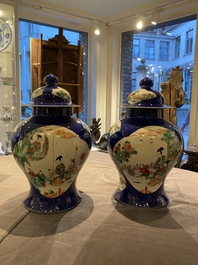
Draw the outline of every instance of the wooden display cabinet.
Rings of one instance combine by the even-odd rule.
[[[73,110],[77,115],[78,118],[80,113],[83,109],[83,48],[80,41],[78,41],[78,45],[70,45],[68,40],[63,36],[63,29],[59,27],[59,34],[52,38],[47,41],[43,40],[41,35],[40,39],[36,39],[34,38],[30,39],[30,52],[32,91],[32,92],[39,87],[45,85],[43,80],[45,76],[51,73],[57,76],[59,80],[58,86],[66,89],[70,94],[72,98],[72,102],[75,104],[80,105],[80,107]]]

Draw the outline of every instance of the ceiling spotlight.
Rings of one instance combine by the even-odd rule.
[[[139,20],[136,25],[137,29],[142,29],[143,25],[143,24],[142,20]]]
[[[157,25],[157,22],[154,20],[152,20],[151,23],[153,25]]]
[[[153,25],[157,25],[159,18],[159,12],[155,10],[155,11],[152,12],[151,23]]]
[[[100,35],[101,31],[100,33],[100,22],[96,20],[94,20],[94,26],[95,24],[94,29],[95,36],[96,35]]]
[[[96,36],[97,35],[100,35],[100,29],[98,28],[96,28],[94,32]]]

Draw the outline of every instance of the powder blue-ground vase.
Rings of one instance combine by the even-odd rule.
[[[164,99],[161,93],[150,88],[153,86],[152,80],[147,77],[140,81],[140,89],[130,93],[128,97],[128,104],[121,107],[126,109],[126,117],[112,125],[108,135],[108,149],[110,156],[118,170],[120,178],[120,184],[114,195],[114,197],[118,202],[135,207],[142,208],[155,208],[162,207],[168,204],[169,200],[164,190],[164,183],[167,176],[170,171],[177,163],[183,152],[183,138],[179,129],[173,124],[163,118],[163,114],[164,108],[169,107],[164,105]]]
[[[69,93],[64,89],[57,86],[58,82],[58,78],[51,73],[45,77],[44,81],[46,85],[35,90],[32,94],[32,109],[33,115],[17,125],[14,131],[12,139],[12,147],[13,155],[16,161],[25,174],[30,184],[30,191],[24,202],[25,207],[31,211],[41,213],[56,213],[69,210],[77,206],[81,201],[81,196],[76,186],[76,179],[90,152],[91,146],[91,135],[89,129],[85,123],[72,115],[72,108],[77,106],[73,104]]]

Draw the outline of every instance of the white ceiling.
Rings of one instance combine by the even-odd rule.
[[[116,22],[124,21],[126,19],[132,16],[136,16],[145,12],[150,12],[151,14],[153,10],[157,10],[164,11],[169,10],[172,8],[178,8],[182,6],[188,5],[191,3],[196,3],[197,5],[197,0],[17,0],[18,3],[24,5],[28,5],[32,7],[32,9],[54,13],[55,12],[65,14],[65,17],[73,17],[90,20],[97,20],[106,24],[110,25]]]
[[[124,16],[132,12],[138,12],[142,10],[144,7],[144,10],[151,7],[164,5],[164,0],[128,0],[80,0],[82,1],[76,0],[56,0],[56,6],[63,7],[68,11],[72,11],[74,13],[81,14],[79,13],[84,14],[90,17],[97,17],[107,21],[117,17]],[[42,0],[43,4],[54,5],[54,0]],[[170,2],[174,2],[172,1],[167,1],[166,3]]]

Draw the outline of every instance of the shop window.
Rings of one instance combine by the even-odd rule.
[[[185,103],[181,108],[177,109],[177,125],[180,129],[185,117],[189,111],[191,103],[193,72],[194,61],[193,40],[195,39],[196,25],[196,15],[192,16],[186,17],[179,19],[162,23],[155,26],[150,26],[142,31],[129,31],[122,33],[122,53],[121,64],[120,105],[125,104],[126,98],[129,93],[139,88],[139,82],[143,77],[147,76],[153,80],[154,84],[153,89],[161,91],[161,83],[168,81],[171,72],[174,67],[180,66],[183,70],[183,79],[182,86],[185,91]],[[141,46],[140,53],[140,57],[137,58],[128,56],[128,52],[135,39],[139,39],[140,43],[145,43],[145,45]],[[188,135],[189,123],[183,131],[185,146],[188,144]],[[129,64],[132,65],[130,73],[126,66],[127,59]],[[148,40],[148,33],[151,36]],[[130,44],[129,36],[132,39]],[[128,35],[128,41],[125,40]],[[132,48],[131,51],[133,55]],[[159,55],[159,57],[154,55]]]
[[[58,27],[36,23],[30,21],[22,20],[22,18],[19,22],[20,42],[20,76],[21,98],[21,115],[22,113],[21,119],[25,118],[31,114],[31,109],[30,105],[31,99],[31,75],[30,70],[31,72],[30,61],[30,38],[40,39],[42,33],[42,40],[47,40],[53,37],[58,34]],[[87,83],[87,51],[88,37],[87,33],[81,32],[72,31],[68,29],[64,29],[63,34],[70,44],[77,45],[79,38],[81,41],[83,47],[84,45],[84,59],[83,57],[84,66],[83,70],[84,74],[84,87],[83,91],[84,95],[83,104],[84,104],[83,109],[84,110],[80,115],[81,120],[86,122],[87,116],[87,90],[88,92]]]

